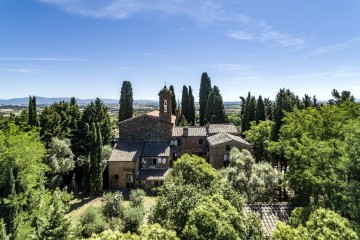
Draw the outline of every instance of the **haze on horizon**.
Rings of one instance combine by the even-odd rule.
[[[273,99],[280,88],[288,88],[301,97],[305,94],[316,95],[319,100],[331,99],[331,89],[350,90],[356,98],[360,98],[360,25],[360,1],[337,1],[313,0],[295,1],[273,0],[266,1],[252,0],[154,0],[150,1],[142,0],[1,0],[0,5],[0,100],[33,95],[47,97],[75,97],[85,99],[98,97],[112,99],[119,99],[122,80],[131,81],[135,99],[157,100],[157,93],[165,85],[174,85],[177,98],[181,96],[182,85],[191,85],[197,98],[202,72],[208,72],[213,85],[218,85],[225,101],[237,101],[249,91],[254,95],[260,95]]]

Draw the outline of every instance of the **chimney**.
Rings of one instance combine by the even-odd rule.
[[[186,127],[187,128],[183,128],[183,136],[188,136],[188,128]]]

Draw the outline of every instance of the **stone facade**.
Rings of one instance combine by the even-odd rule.
[[[251,145],[237,135],[239,134],[236,128],[233,124],[209,124],[206,126],[201,126],[181,127],[175,126],[176,117],[172,115],[171,92],[166,86],[159,92],[159,112],[157,110],[119,122],[119,141],[116,143],[109,161],[109,188],[126,188],[139,187],[152,189],[161,185],[173,164],[173,161],[185,154],[196,155],[203,157],[215,168],[220,168],[224,166],[224,155],[228,155],[231,147],[251,149]]]
[[[141,139],[148,141],[156,141],[169,142],[172,134],[172,130],[174,125],[173,123],[164,121],[159,118],[159,111],[153,111],[153,112],[139,116],[135,118],[126,120],[119,123],[119,139],[122,140],[130,140],[128,139],[137,140]],[[158,117],[155,116],[158,115]]]
[[[240,150],[244,149],[251,150],[250,146],[243,143],[232,140],[233,141],[226,142],[213,146],[209,145],[209,162],[214,168],[219,169],[227,165],[228,161],[229,154],[232,147],[236,147]]]

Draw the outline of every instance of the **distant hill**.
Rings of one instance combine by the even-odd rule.
[[[3,105],[28,105],[29,97],[25,97],[23,98],[4,99],[0,99],[0,104]],[[70,101],[70,98],[49,98],[36,96],[37,104],[40,105],[49,105],[55,103],[53,102],[66,101]],[[157,105],[159,101],[151,100],[134,100],[134,104],[143,105]],[[90,102],[96,100],[94,99],[82,99],[76,98],[78,104],[81,105],[85,105],[90,103]],[[114,99],[100,99],[106,104],[118,104],[120,100]]]

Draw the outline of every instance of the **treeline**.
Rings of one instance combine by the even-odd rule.
[[[106,166],[106,162],[111,152],[111,143],[114,137],[107,108],[99,98],[92,102],[81,112],[75,98],[71,98],[70,102],[63,101],[50,105],[39,112],[36,107],[36,97],[30,96],[28,109],[23,111],[19,116],[0,117],[0,126],[0,232],[1,239],[63,239],[77,238],[77,232],[65,215],[69,209],[69,202],[72,197],[68,192],[83,190],[92,196],[102,193],[103,185],[103,172]]]

